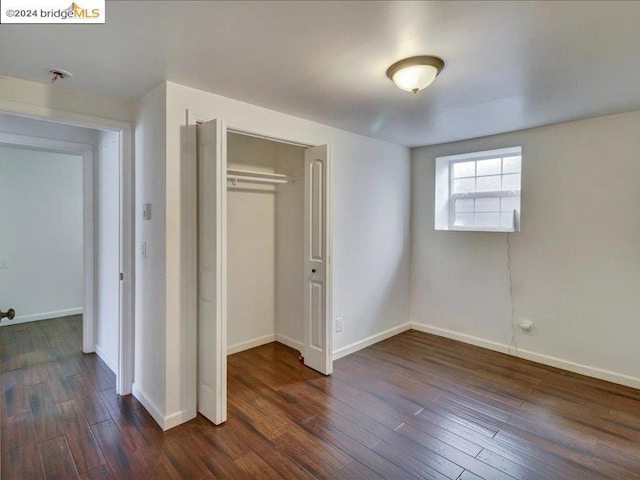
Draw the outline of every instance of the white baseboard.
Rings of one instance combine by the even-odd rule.
[[[233,345],[227,346],[227,355],[229,355],[253,348],[269,343],[276,341],[276,334],[269,334],[263,336],[254,338],[247,341],[241,342]]]
[[[333,355],[333,359],[336,360],[350,354],[386,339],[408,330],[411,328],[411,324],[408,322],[368,337],[364,339],[350,344],[334,351]]]
[[[164,431],[168,430],[184,423],[196,417],[198,412],[192,412],[185,410],[183,410],[164,417],[164,424],[161,426]]]
[[[254,338],[247,341],[238,343],[227,347],[227,355],[238,353],[250,349],[276,341],[297,350],[302,351],[304,344],[287,336],[279,334],[270,334]]]
[[[160,411],[139,386],[134,382],[132,389],[132,394],[144,407],[153,418],[160,427],[164,429],[164,416]]]
[[[161,412],[138,385],[135,382],[132,387],[132,394],[143,406],[149,413],[163,431],[165,431],[188,421],[196,417],[197,412],[193,411],[181,411],[165,416]]]
[[[16,316],[13,320],[3,319],[0,326],[4,326],[20,324],[30,322],[53,319],[63,317],[83,314],[83,307],[68,309],[46,312],[22,316]]]
[[[98,345],[95,345],[95,352],[106,365],[111,369],[113,373],[117,375],[117,363],[107,356],[103,349]]]
[[[635,377],[620,373],[578,363],[563,359],[527,350],[518,349],[518,357],[543,364],[607,381],[635,388],[640,388],[640,378]],[[504,344],[457,332],[421,323],[411,322],[411,328],[420,331],[456,340],[503,353],[509,354],[509,346]],[[511,354],[516,353],[512,350]]]
[[[411,325],[411,329],[439,336],[448,338],[481,347],[507,354],[509,353],[509,349],[508,345],[465,334],[420,323],[412,322]]]
[[[296,350],[302,352],[304,348],[304,343],[293,339],[287,336],[279,334],[276,334],[275,342],[276,341]]]

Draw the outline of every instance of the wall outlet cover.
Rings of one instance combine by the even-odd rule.
[[[534,323],[530,320],[521,320],[519,324],[520,329],[524,331],[525,332],[530,333],[533,327]]]
[[[342,332],[343,330],[343,317],[337,317],[336,320],[336,332]]]
[[[143,219],[146,220],[151,220],[151,213],[152,207],[151,203],[144,203],[143,206]]]

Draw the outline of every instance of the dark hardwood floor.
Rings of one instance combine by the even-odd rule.
[[[229,356],[229,421],[219,428],[199,417],[164,434],[134,398],[116,396],[113,373],[94,355],[81,354],[81,319],[71,317],[0,328],[2,387],[1,418],[2,479],[206,478],[453,479],[640,479],[640,391],[570,373],[411,330],[335,362],[335,374],[326,378],[300,365],[295,351],[276,343]]]

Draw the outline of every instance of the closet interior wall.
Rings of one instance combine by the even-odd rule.
[[[294,179],[294,183],[278,184],[238,182],[227,182],[228,317],[227,335],[228,355],[276,340],[301,351],[304,339],[304,291],[303,268],[304,240],[304,148],[236,133],[229,133],[227,140],[227,161],[229,169],[284,174]]]

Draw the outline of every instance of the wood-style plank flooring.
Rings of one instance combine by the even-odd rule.
[[[164,479],[252,478],[405,479],[624,479],[640,478],[640,391],[570,373],[411,330],[337,361],[334,375],[326,378],[300,365],[294,350],[274,343],[229,356],[229,421],[218,428],[199,417],[164,434],[134,398],[116,396],[113,373],[94,355],[81,354],[81,318],[68,318],[0,328],[2,385],[1,418],[2,479]]]

